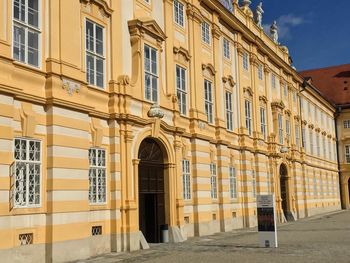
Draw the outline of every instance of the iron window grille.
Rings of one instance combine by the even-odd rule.
[[[33,233],[25,233],[23,234],[19,234],[19,238],[20,244],[21,246],[33,244]]]
[[[105,59],[104,36],[104,28],[101,26],[89,20],[86,20],[86,30],[85,28],[86,34],[86,70],[87,82],[91,85],[96,86],[100,88],[104,88],[105,63],[106,57]]]
[[[11,202],[14,208],[37,207],[41,206],[41,143],[40,141],[21,138],[16,138],[14,141],[14,162],[11,167]]]
[[[106,151],[103,149],[97,149],[93,148],[89,150],[89,166],[90,164],[89,173],[89,200],[90,204],[106,204]]]
[[[102,226],[92,226],[92,231],[91,229],[92,233],[92,236],[102,235]]]
[[[154,102],[158,102],[158,73],[157,54],[157,50],[145,44],[144,48],[144,52],[145,82],[145,98],[150,101]]]
[[[13,58],[16,60],[35,67],[39,67],[40,49],[41,30],[39,24],[40,26],[40,0],[13,0]]]

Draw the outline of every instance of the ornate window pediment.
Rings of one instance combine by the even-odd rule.
[[[262,103],[266,104],[268,100],[266,96],[262,95],[263,96],[259,96],[259,101],[263,102]]]
[[[216,73],[216,71],[214,67],[211,63],[207,63],[209,64],[202,64],[202,70],[205,71],[203,70],[208,70],[211,74],[213,77]]]
[[[231,87],[234,87],[236,83],[235,82],[232,76],[230,75],[226,77],[222,77],[222,79],[224,83],[228,83]]]
[[[283,101],[275,101],[271,103],[271,107],[274,109],[278,109],[283,110],[285,107],[285,103],[284,105]]]
[[[79,1],[86,5],[89,4],[95,4],[99,6],[104,12],[109,18],[113,12],[113,8],[112,10],[109,5],[106,1],[102,0],[81,0]]]
[[[252,88],[248,86],[243,88],[243,92],[247,95],[252,97],[254,93],[252,89],[250,89]]]
[[[174,47],[173,50],[174,54],[180,56],[181,56],[187,61],[189,61],[191,57],[188,51],[189,50],[187,50],[184,48],[180,46],[181,47]]]
[[[140,18],[139,19],[135,19],[128,22],[129,30],[131,36],[136,36],[143,37],[144,33],[154,38],[159,42],[162,42],[167,38],[165,34],[161,28],[154,19],[150,19]]]

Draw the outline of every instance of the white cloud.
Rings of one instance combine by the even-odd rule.
[[[291,28],[294,27],[307,23],[306,19],[305,18],[301,16],[297,16],[291,13],[289,14],[280,16],[276,21],[277,21],[278,30],[279,38],[284,40],[292,38],[291,33]],[[270,25],[266,24],[263,25],[264,30],[268,35],[270,31]]]

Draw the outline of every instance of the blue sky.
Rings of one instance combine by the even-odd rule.
[[[289,48],[290,54],[298,71],[308,69],[325,67],[335,65],[350,63],[350,0],[264,0],[263,3],[264,14],[263,21],[264,26],[268,28],[274,20],[277,20],[280,35],[279,42]],[[260,0],[253,0],[251,7],[253,11]]]

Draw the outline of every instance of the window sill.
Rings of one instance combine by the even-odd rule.
[[[38,73],[42,75],[46,75],[46,72],[44,71],[39,67],[32,66],[28,64],[15,60],[13,60],[13,63],[15,66],[23,68],[23,69],[32,71],[36,73]]]

